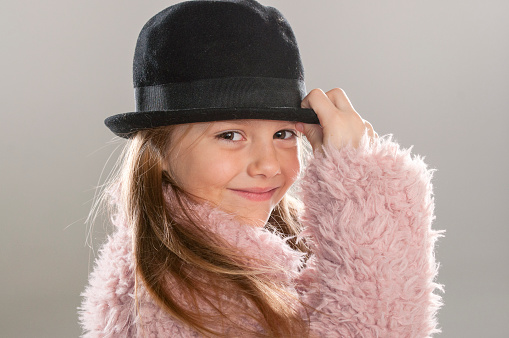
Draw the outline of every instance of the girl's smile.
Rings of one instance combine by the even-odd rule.
[[[300,171],[299,152],[299,142],[294,122],[263,120],[234,120],[208,123],[199,123],[188,125],[179,125],[171,136],[174,147],[169,152],[168,168],[182,188],[193,195],[211,202],[227,212],[232,212],[250,223],[261,226],[265,225],[273,209],[296,180]]]
[[[278,188],[274,188],[257,188],[235,189],[229,189],[247,199],[255,201],[264,201],[270,199]]]

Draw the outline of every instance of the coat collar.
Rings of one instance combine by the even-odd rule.
[[[271,231],[265,227],[258,227],[242,222],[232,214],[224,211],[206,202],[199,203],[186,199],[184,201],[186,206],[190,212],[196,219],[199,226],[203,227],[203,231],[210,231],[225,241],[240,253],[247,258],[251,265],[257,262],[257,267],[266,268],[271,270],[275,269],[281,272],[280,276],[284,279],[288,280],[293,278],[301,268],[305,258],[305,254],[292,249],[288,243],[289,237],[285,238]],[[184,224],[187,220],[182,217],[182,211],[175,198],[175,194],[171,188],[164,188],[163,190],[167,206]]]

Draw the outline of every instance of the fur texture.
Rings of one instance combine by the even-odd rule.
[[[434,243],[442,233],[431,229],[434,205],[431,180],[434,169],[429,169],[419,156],[411,157],[411,149],[403,149],[388,135],[370,143],[366,133],[357,149],[348,144],[340,150],[324,145],[325,155],[318,153],[310,160],[301,180],[300,194],[305,206],[301,219],[306,228],[301,236],[310,240],[314,253],[303,268],[303,255],[291,249],[283,238],[265,229],[240,224],[231,216],[219,210],[203,206],[195,210],[203,216],[209,228],[253,258],[271,262],[278,272],[282,266],[287,273],[274,276],[289,285],[289,290],[318,310],[310,314],[312,335],[323,337],[428,337],[438,331],[435,315],[441,304],[440,297],[432,292],[442,287],[434,282],[438,269],[433,253]],[[155,304],[142,285],[138,291],[138,311],[135,305],[134,267],[129,227],[120,215],[113,219],[117,230],[102,248],[87,288],[82,294],[84,298],[79,314],[85,337],[199,337],[197,333],[168,315]],[[224,332],[228,336],[235,336],[234,332]]]

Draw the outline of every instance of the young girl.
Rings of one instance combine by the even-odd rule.
[[[293,31],[279,11],[250,0],[226,1],[187,1],[167,8],[148,21],[139,35],[134,60],[135,112],[111,116],[105,123],[115,134],[128,139],[120,167],[103,196],[114,208],[112,220],[117,229],[101,250],[80,308],[80,320],[87,337],[197,337],[201,336],[334,337],[426,337],[437,331],[435,317],[441,299],[434,294],[437,269],[433,254],[433,245],[440,232],[430,229],[433,218],[432,173],[419,157],[413,157],[388,137],[379,137],[368,121],[363,120],[354,109],[343,90],[336,88],[326,92],[316,88],[306,95],[302,65]],[[304,169],[302,158],[303,143],[309,141],[313,153]],[[292,197],[289,190],[298,181],[298,198]]]

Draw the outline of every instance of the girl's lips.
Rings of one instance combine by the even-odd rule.
[[[249,191],[245,190],[241,190],[229,189],[238,195],[252,201],[265,201],[270,199],[273,195],[277,189],[278,188],[274,188],[270,190],[262,189],[249,189]]]

